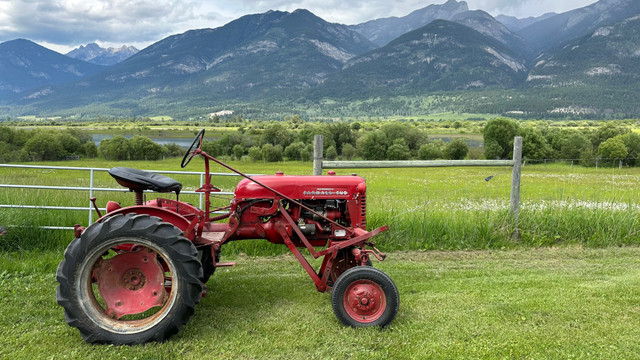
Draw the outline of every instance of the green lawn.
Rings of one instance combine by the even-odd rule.
[[[60,252],[0,253],[0,358],[13,359],[302,359],[395,359],[440,358],[627,359],[640,357],[640,267],[640,247],[596,249],[564,247],[507,251],[393,252],[384,263],[373,264],[388,273],[397,283],[401,301],[398,317],[388,329],[352,329],[341,326],[332,313],[329,294],[317,293],[311,281],[292,256],[258,257],[237,256],[237,267],[220,270],[208,283],[209,293],[198,306],[195,315],[179,334],[165,343],[118,347],[85,344],[75,329],[66,325],[62,309],[55,303],[55,269],[62,256]]]

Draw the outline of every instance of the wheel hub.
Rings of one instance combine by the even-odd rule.
[[[149,249],[143,248],[135,251],[121,253],[109,259],[101,259],[94,265],[93,275],[98,287],[99,294],[105,304],[105,311],[108,316],[118,319],[125,315],[139,314],[157,306],[162,306],[166,300],[167,294],[164,285],[165,276],[162,266],[158,261],[156,253]]]
[[[367,280],[360,280],[351,284],[346,290],[344,299],[346,312],[353,318],[363,322],[372,322],[379,318],[384,311],[385,305],[385,298],[384,293],[377,283]]]
[[[141,288],[145,285],[146,281],[146,277],[144,273],[139,269],[135,268],[136,269],[131,269],[126,272],[123,278],[124,287],[130,290],[137,290]]]

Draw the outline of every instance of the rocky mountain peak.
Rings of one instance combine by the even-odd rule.
[[[118,48],[108,47],[110,48],[104,48],[96,43],[90,43],[86,45],[82,45],[66,54],[67,56],[95,64],[99,65],[108,66],[114,65],[125,60],[140,51],[132,46],[123,45],[122,47]]]

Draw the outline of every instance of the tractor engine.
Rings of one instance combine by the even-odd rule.
[[[331,171],[328,176],[286,176],[279,172],[274,176],[254,176],[253,179],[304,205],[304,207],[286,200],[282,200],[284,207],[299,229],[314,246],[324,246],[328,240],[344,240],[348,233],[343,227],[366,230],[366,182],[361,176],[337,176]],[[230,227],[236,229],[232,239],[264,238],[274,243],[283,243],[282,239],[275,228],[275,224],[286,222],[279,210],[281,200],[274,193],[250,180],[244,179],[237,185],[231,209],[234,215],[230,219]],[[294,242],[296,237],[292,230]],[[330,221],[332,221],[342,226],[338,226]],[[301,246],[301,242],[295,244]]]

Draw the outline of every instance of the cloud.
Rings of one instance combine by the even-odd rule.
[[[292,11],[301,8],[306,9],[323,18],[327,21],[348,24],[355,24],[383,17],[396,16],[402,16],[406,15],[412,11],[426,6],[432,3],[442,3],[447,0],[433,0],[429,1],[419,0],[353,0],[349,1],[339,0],[239,0],[235,1],[236,6],[245,9],[254,9],[247,12],[263,12],[269,10],[279,10]]]
[[[93,42],[114,46],[125,44],[143,47],[170,35],[193,29],[218,27],[243,15],[275,10],[292,11],[299,8],[307,9],[328,21],[347,24],[355,24],[378,18],[393,16],[403,16],[431,4],[443,4],[445,0],[229,0],[20,0],[0,0],[0,42],[18,38],[25,38],[44,44],[57,44],[59,48],[67,48]],[[496,16],[500,13],[524,17],[552,11],[560,12],[587,5],[596,0],[473,0],[466,0],[471,9],[482,9]]]
[[[19,37],[42,42],[61,44],[81,44],[98,40],[111,43],[154,42],[165,36],[190,29],[194,24],[208,22],[217,17],[224,18],[214,13],[201,13],[203,0],[21,0],[0,0],[0,42]]]
[[[468,0],[470,8],[484,10],[494,15],[502,14],[516,16],[522,18],[532,16],[538,16],[550,12],[561,13],[589,5],[598,0],[565,0],[561,1],[553,0]]]
[[[355,24],[379,18],[393,16],[404,16],[415,10],[422,8],[431,4],[443,4],[448,0],[353,0],[349,1],[337,0],[218,0],[219,8],[222,12],[236,10],[240,10],[243,14],[261,12],[269,10],[281,10],[292,11],[299,8],[307,9],[328,21],[349,24]],[[470,9],[482,9],[494,15],[503,14],[514,15],[520,17],[536,16],[549,12],[562,12],[589,5],[597,0],[565,0],[561,1],[553,0],[466,0]]]

